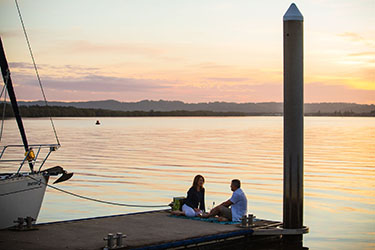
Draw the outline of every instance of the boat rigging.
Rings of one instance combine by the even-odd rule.
[[[71,178],[74,173],[68,173],[62,167],[58,166],[43,170],[42,168],[52,152],[56,151],[61,146],[50,114],[50,119],[57,143],[55,144],[29,144],[24,127],[21,115],[19,111],[17,100],[12,81],[9,67],[1,37],[0,38],[0,64],[4,85],[0,98],[4,95],[3,122],[5,117],[6,101],[6,95],[8,94],[22,141],[22,145],[7,145],[0,147],[0,162],[8,167],[16,167],[19,169],[10,173],[0,173],[0,211],[2,211],[0,215],[0,229],[7,228],[13,226],[16,221],[23,223],[25,219],[36,221],[41,207],[49,177],[53,175],[62,175],[54,183],[65,181]],[[36,65],[17,1],[15,0],[22,25],[39,83],[45,102],[46,106],[48,106],[47,102]],[[29,171],[25,172],[21,172],[22,168],[26,163],[29,167]],[[0,137],[0,141],[2,137],[3,123],[2,122]],[[21,147],[24,149],[24,155],[19,152]],[[10,157],[17,157],[9,159],[6,155],[10,155]]]

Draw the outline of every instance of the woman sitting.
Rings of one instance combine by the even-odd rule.
[[[205,190],[203,186],[204,182],[204,177],[200,175],[196,175],[194,179],[192,187],[188,190],[187,194],[187,198],[185,203],[182,207],[182,211],[176,210],[178,211],[172,211],[172,214],[177,215],[184,215],[189,217],[200,216],[205,210],[205,197],[204,199]]]

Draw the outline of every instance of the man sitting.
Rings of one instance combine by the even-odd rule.
[[[219,221],[232,221],[236,222],[241,220],[242,216],[247,215],[247,199],[245,194],[240,187],[241,185],[240,180],[235,179],[231,181],[230,187],[233,192],[232,197],[228,200],[222,203],[211,210],[210,213],[201,215],[204,218],[213,217],[217,215],[219,216]]]

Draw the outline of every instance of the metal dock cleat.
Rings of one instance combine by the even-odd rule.
[[[107,250],[123,248],[124,247],[122,239],[128,237],[120,232],[116,232],[118,233],[115,235],[111,233],[108,233],[107,237],[104,238],[105,241],[107,241],[107,245],[103,248],[103,250]],[[115,242],[116,239],[116,244]]]
[[[249,216],[244,215],[241,219],[241,223],[240,227],[246,227],[250,228],[254,226],[254,220],[255,216],[252,214],[247,215]]]
[[[25,218],[21,217],[18,217],[17,220],[14,221],[14,223],[17,223],[14,227],[13,229],[19,231],[34,230],[33,226],[33,222],[37,221],[33,218],[29,216]]]

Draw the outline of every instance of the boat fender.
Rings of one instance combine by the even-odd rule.
[[[35,154],[33,150],[31,148],[30,150],[25,152],[26,159],[29,161],[31,161],[35,159]]]

